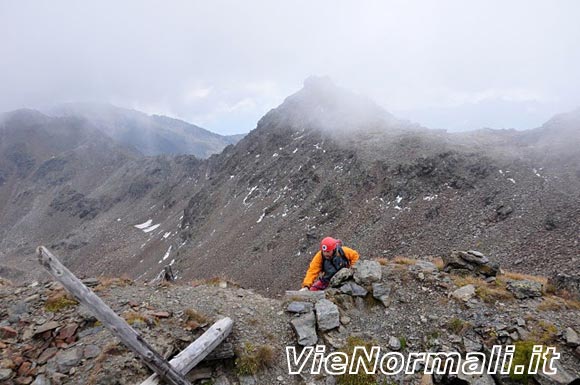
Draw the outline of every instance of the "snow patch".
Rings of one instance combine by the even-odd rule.
[[[291,153],[295,154],[298,150],[298,148],[297,148]]]
[[[272,156],[272,157],[276,157],[280,155],[278,153],[274,153]]]
[[[243,202],[241,202],[245,205],[249,205],[248,204],[246,201],[248,198],[253,192],[254,191],[258,188],[257,184],[256,186],[252,187],[249,192],[243,200]]]
[[[166,232],[163,236],[164,239],[167,239],[171,234],[171,232]]]
[[[160,225],[161,224],[158,224],[151,226],[144,229],[143,228],[143,232],[148,233],[153,231],[157,229]]]
[[[141,230],[146,228],[152,225],[152,219],[150,219],[145,222],[137,225],[134,225],[134,227]]]
[[[403,198],[399,195],[398,194],[395,200],[398,205],[402,200]]]
[[[516,181],[512,178],[508,178],[506,179],[515,184],[516,184]]]
[[[256,223],[260,223],[263,219],[265,216],[265,209],[264,211],[260,217],[256,222]]]
[[[168,250],[167,250],[162,259],[157,263],[160,263],[168,258],[170,254],[172,247],[173,246],[169,246]]]
[[[438,195],[436,194],[432,196],[426,196],[422,199],[425,201],[431,201],[437,198]]]

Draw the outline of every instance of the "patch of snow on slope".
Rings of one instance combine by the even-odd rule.
[[[141,230],[146,228],[152,225],[152,219],[150,219],[145,222],[141,224],[135,225],[133,226],[136,228],[141,229]]]

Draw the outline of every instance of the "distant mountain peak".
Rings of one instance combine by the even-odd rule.
[[[398,126],[408,125],[407,122],[400,121],[369,98],[358,94],[345,88],[338,86],[327,76],[311,76],[304,80],[304,87],[294,94],[287,97],[281,105],[265,115],[258,125],[259,126],[277,121],[299,129],[317,129],[334,133],[345,133],[381,129],[386,129]]]

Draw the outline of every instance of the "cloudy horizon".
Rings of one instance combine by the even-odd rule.
[[[312,75],[327,75],[338,85],[369,97],[397,117],[417,122],[426,127],[465,130],[485,127],[522,129],[538,127],[554,115],[580,107],[580,50],[575,46],[580,38],[580,3],[573,1],[482,1],[472,2],[450,1],[342,1],[292,2],[174,1],[82,2],[67,1],[41,2],[0,0],[0,86],[0,112],[23,108],[44,108],[65,102],[99,102],[182,119],[221,134],[245,133],[254,128],[260,117],[302,87],[303,80]]]

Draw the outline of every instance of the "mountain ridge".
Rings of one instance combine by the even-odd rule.
[[[301,91],[288,97],[283,104],[267,113],[244,139],[203,161],[187,156],[160,156],[126,162],[85,200],[79,199],[96,217],[79,219],[74,192],[61,191],[52,207],[66,208],[59,212],[62,221],[79,221],[81,227],[60,237],[49,238],[49,245],[66,250],[72,267],[88,274],[112,274],[120,269],[142,279],[151,279],[164,264],[171,263],[182,280],[221,274],[271,295],[299,284],[320,238],[331,234],[370,258],[399,255],[445,255],[453,249],[479,249],[508,267],[527,272],[554,273],[560,269],[573,271],[577,267],[575,235],[579,231],[577,153],[572,146],[560,146],[576,139],[549,141],[546,127],[535,130],[534,135],[517,132],[485,130],[473,133],[448,133],[399,120],[364,99],[355,103],[354,113],[347,108],[353,93],[335,96],[330,102],[322,100],[301,114],[302,106],[311,106],[317,96],[343,92],[325,80],[309,80]],[[149,221],[158,227],[147,233],[133,226]],[[348,123],[333,131],[331,123],[346,115]],[[579,132],[571,119],[570,136]],[[372,117],[357,113],[362,110],[376,112]],[[338,119],[330,107],[339,105]],[[28,245],[28,254],[38,245]]]

